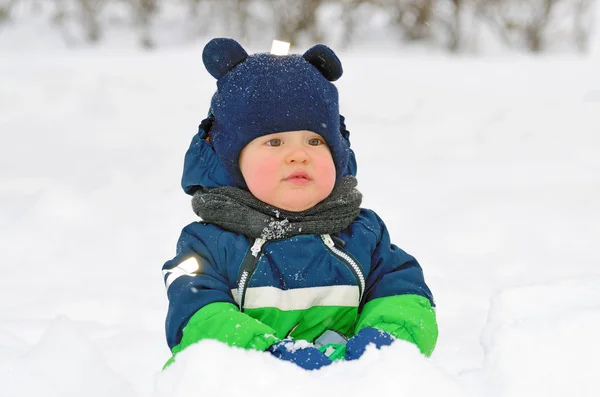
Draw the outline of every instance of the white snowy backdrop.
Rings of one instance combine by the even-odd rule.
[[[172,256],[181,227],[195,219],[187,196],[178,188],[183,156],[200,120],[206,113],[215,84],[201,63],[202,44],[150,53],[119,49],[39,51],[33,36],[23,33],[23,44],[36,50],[0,51],[0,396],[229,396],[240,393],[251,396],[359,395],[422,396],[596,396],[600,394],[600,250],[600,34],[596,33],[589,56],[560,55],[532,57],[511,54],[470,57],[395,50],[349,50],[339,54],[346,72],[339,82],[342,106],[359,164],[359,181],[366,207],[376,209],[388,225],[394,242],[419,258],[438,304],[439,344],[431,359],[422,358],[411,345],[400,342],[387,349],[371,352],[357,362],[337,364],[317,372],[307,372],[259,353],[239,351],[206,341],[189,349],[168,371],[159,372],[169,355],[164,338],[163,323],[167,305],[160,268]]]

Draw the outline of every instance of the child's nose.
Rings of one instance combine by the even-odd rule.
[[[305,149],[300,146],[301,147],[296,147],[292,149],[289,153],[286,158],[286,163],[291,164],[304,164],[308,163],[309,159],[308,155],[305,150]]]

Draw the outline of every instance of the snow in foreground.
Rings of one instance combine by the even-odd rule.
[[[344,112],[359,162],[359,186],[365,195],[364,206],[375,209],[385,220],[396,243],[419,259],[437,300],[441,339],[431,360],[421,357],[413,346],[400,342],[382,351],[371,351],[358,362],[342,363],[311,373],[259,353],[230,349],[213,342],[203,342],[186,351],[168,371],[159,372],[169,355],[162,328],[167,305],[159,267],[173,255],[180,228],[194,219],[189,200],[178,187],[184,151],[206,111],[215,84],[201,64],[200,48],[143,55],[81,52],[64,56],[12,55],[0,57],[0,235],[1,268],[4,276],[0,280],[0,389],[2,396],[172,396],[245,394],[252,396],[306,395],[481,396],[595,396],[599,395],[600,319],[600,193],[600,78],[597,61],[582,59],[512,59],[416,58],[391,53],[340,54],[346,71],[339,84]]]

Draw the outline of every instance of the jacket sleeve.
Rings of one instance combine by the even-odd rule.
[[[437,340],[438,330],[432,293],[425,282],[422,270],[416,259],[391,243],[389,234],[384,223],[376,214],[371,213],[376,221],[377,228],[373,230],[378,237],[377,245],[372,256],[371,269],[366,281],[366,291],[361,312],[356,325],[355,333],[363,328],[372,327],[388,332],[397,338],[409,341],[416,344],[424,355],[430,356],[433,351]]]
[[[174,354],[182,350],[186,347],[203,339],[215,339],[232,346],[265,350],[273,344],[279,341],[273,329],[245,314],[240,312],[234,300],[226,276],[226,265],[220,260],[218,244],[222,231],[213,225],[192,224],[185,228],[179,238],[176,257],[163,265],[163,273],[169,301],[169,307],[165,326],[168,344]]]

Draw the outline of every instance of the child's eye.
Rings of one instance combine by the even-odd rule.
[[[325,143],[322,139],[318,138],[312,138],[308,140],[309,145],[316,146],[321,145]]]
[[[265,143],[269,146],[276,147],[281,146],[282,142],[281,139],[272,139],[266,142],[268,143]]]

